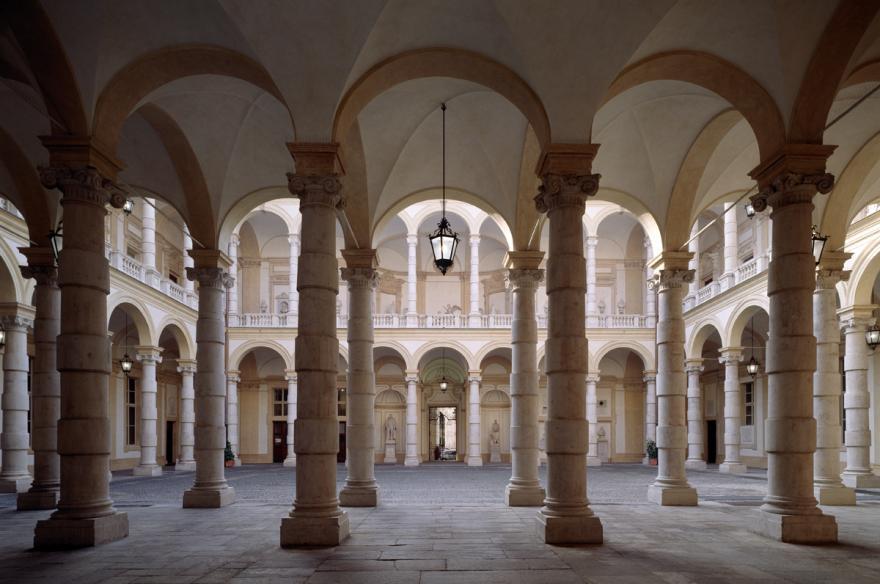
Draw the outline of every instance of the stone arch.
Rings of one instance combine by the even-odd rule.
[[[591,356],[588,369],[591,371],[599,371],[599,364],[605,356],[616,349],[626,349],[632,351],[641,359],[644,370],[655,370],[655,360],[653,355],[646,346],[636,341],[622,339],[613,341],[601,346],[598,351]]]
[[[765,297],[763,298],[752,298],[741,303],[735,308],[729,321],[729,326],[722,336],[723,346],[730,346],[735,347],[740,345],[742,335],[750,318],[759,311],[762,311],[769,315],[769,300]]]
[[[876,248],[857,258],[852,267],[850,279],[845,289],[846,293],[841,300],[842,306],[863,305],[872,305],[872,293],[875,281],[880,273],[880,252]]]
[[[157,337],[157,343],[167,329],[174,338],[178,346],[179,354],[180,359],[191,360],[195,358],[195,353],[194,349],[195,345],[194,341],[187,328],[180,319],[172,316],[167,316],[160,324],[157,328],[159,334]]]
[[[375,400],[376,407],[395,408],[405,408],[406,404],[406,397],[399,391],[393,388],[389,388],[378,393]]]
[[[686,343],[686,356],[690,359],[697,359],[701,358],[703,349],[706,342],[714,333],[718,335],[719,339],[724,347],[724,327],[718,320],[713,317],[709,317],[697,324],[693,329],[689,339]]]
[[[687,211],[680,213],[668,213],[664,227],[664,235],[669,249],[676,250],[684,247],[690,235],[690,228],[697,219],[701,210],[696,208],[698,188],[706,166],[712,155],[725,137],[743,118],[743,114],[734,109],[728,109],[715,116],[703,129],[689,149],[677,174],[670,198],[669,209],[681,209]]]
[[[665,234],[661,230],[656,218],[641,201],[629,193],[616,189],[601,187],[597,194],[597,199],[617,204],[633,215],[642,227],[650,241],[655,254],[659,253],[663,248]],[[592,221],[590,235],[594,235],[600,221]],[[546,220],[546,215],[542,215],[542,222]]]
[[[284,360],[286,370],[294,370],[294,363],[291,353],[279,342],[269,339],[254,339],[248,341],[237,347],[229,357],[229,370],[235,370],[239,369],[242,360],[253,350],[260,348],[268,349],[278,354]]]
[[[116,152],[123,124],[137,103],[153,91],[175,80],[196,75],[211,74],[236,78],[254,85],[274,97],[287,108],[286,103],[272,78],[261,64],[247,56],[224,47],[200,44],[184,44],[159,49],[140,56],[115,73],[103,89],[97,100],[92,128],[92,133],[99,143],[109,148],[110,152]],[[294,127],[292,115],[290,126]]]
[[[126,294],[121,294],[117,295],[111,295],[108,299],[107,309],[108,319],[108,326],[115,310],[119,309],[124,312],[133,321],[138,337],[138,344],[144,345],[157,346],[159,337],[156,328],[149,317],[150,312],[143,302]]]
[[[374,65],[351,85],[341,100],[333,121],[332,140],[337,142],[354,123],[359,113],[376,97],[391,88],[406,81],[431,77],[448,77],[474,82],[495,91],[517,107],[532,127],[543,150],[551,143],[551,127],[546,111],[538,96],[524,80],[508,67],[483,55],[465,49],[448,47],[436,47],[411,50],[388,58]]]
[[[19,266],[19,256],[9,245],[5,239],[0,238],[0,274],[0,282],[4,279],[8,280],[9,288],[4,290],[4,286],[0,285],[0,296],[4,301],[13,302],[24,304],[30,304],[35,284],[33,280],[21,277]],[[22,260],[22,264],[27,263]]]
[[[786,142],[785,124],[776,103],[767,91],[751,76],[733,64],[715,55],[700,51],[680,50],[654,54],[626,67],[611,84],[602,102],[606,103],[618,95],[636,86],[654,81],[671,80],[694,84],[713,92],[729,102],[747,121],[755,134],[762,160],[768,159],[779,151]]]
[[[877,2],[861,2],[846,1],[839,2],[817,43],[804,75],[794,104],[790,121],[789,142],[796,144],[822,144],[828,115],[841,80],[855,50],[880,7]],[[766,158],[762,150],[762,159]]]
[[[422,369],[422,361],[431,351],[443,349],[457,353],[464,363],[468,370],[476,370],[478,364],[472,353],[461,343],[454,340],[449,339],[441,342],[427,343],[421,347],[413,356],[413,361],[419,369]]]
[[[42,186],[32,163],[13,138],[0,127],[0,162],[6,167],[15,186],[15,191],[6,194],[23,215],[28,227],[28,237],[40,246],[49,246],[49,234],[54,228],[55,210],[50,208],[47,199],[47,194]]]
[[[880,133],[877,133],[863,145],[847,164],[836,183],[824,210],[821,222],[821,231],[829,236],[828,248],[834,250],[843,248],[847,231],[852,218],[859,209],[852,209],[859,192],[880,158]],[[880,69],[878,69],[878,80],[880,80]]]
[[[482,347],[474,356],[474,362],[478,364],[481,370],[483,367],[483,363],[490,355],[492,353],[500,349],[504,349],[511,352],[510,358],[507,356],[503,357],[509,361],[512,359],[512,348],[510,341],[502,340],[497,340],[489,343]]]
[[[400,343],[393,340],[387,339],[380,341],[376,341],[373,346],[375,354],[375,349],[387,349],[396,353],[398,357],[402,360],[405,365],[405,370],[414,370],[416,367],[418,362],[413,360],[413,357],[409,350]]]
[[[481,406],[501,408],[510,407],[511,403],[509,395],[501,389],[491,389],[481,396]]]

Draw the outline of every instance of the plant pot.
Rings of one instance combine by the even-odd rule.
[[[658,464],[658,459],[654,458],[650,459],[649,460],[649,465],[652,466],[657,466]]]
[[[226,460],[224,465],[228,468],[234,467],[235,463],[234,460]],[[656,460],[655,463],[656,465]]]

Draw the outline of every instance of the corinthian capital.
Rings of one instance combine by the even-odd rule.
[[[835,178],[831,173],[803,174],[791,172],[779,174],[769,185],[761,189],[759,193],[751,197],[752,204],[756,212],[762,212],[769,206],[776,208],[795,203],[810,202],[815,193],[826,194],[833,189]]]
[[[337,208],[344,208],[344,199],[342,195],[342,186],[338,174],[317,175],[313,174],[303,175],[292,173],[287,173],[288,187],[291,194],[300,199],[301,205],[322,205]]]
[[[679,288],[694,281],[695,275],[695,270],[690,269],[661,269],[649,281],[649,286],[653,289],[663,290],[673,288]]]
[[[839,282],[848,280],[850,276],[851,272],[848,270],[822,269],[818,269],[816,273],[816,290],[833,290]]]
[[[63,195],[62,202],[73,200],[103,206],[109,203],[114,207],[121,209],[126,200],[125,193],[112,181],[102,176],[95,167],[40,166],[38,169],[41,182],[46,189],[59,189]]]
[[[0,325],[5,330],[26,330],[33,327],[33,320],[21,315],[4,315],[0,317]]]
[[[542,213],[549,213],[557,208],[566,207],[579,207],[582,213],[585,206],[586,199],[597,194],[601,174],[566,174],[546,173],[541,176],[542,183],[534,200],[538,211]]]
[[[234,278],[227,273],[225,269],[218,267],[187,267],[187,278],[191,281],[198,282],[200,287],[222,289],[231,288],[234,284]]]
[[[56,266],[52,265],[29,265],[20,267],[21,275],[26,279],[34,278],[38,286],[46,286],[57,287],[58,283],[58,270]]]
[[[537,288],[544,279],[544,269],[519,269],[513,268],[508,270],[508,279],[516,288]]]
[[[341,276],[348,284],[350,289],[368,289],[372,290],[376,287],[378,279],[378,274],[376,270],[372,268],[361,267],[347,268],[341,268]]]

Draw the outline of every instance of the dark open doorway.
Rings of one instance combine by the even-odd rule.
[[[284,461],[286,457],[287,427],[287,423],[284,421],[273,421],[273,463],[280,463]]]
[[[717,456],[717,424],[715,420],[707,420],[707,430],[706,434],[707,438],[707,450],[706,448],[707,458],[706,462],[709,464],[716,464]]]
[[[171,421],[166,421],[165,451],[165,466],[175,465],[174,446],[174,438],[175,434],[174,430],[175,426],[175,422]]]

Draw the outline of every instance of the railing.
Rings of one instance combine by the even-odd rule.
[[[406,318],[397,314],[377,314],[373,316],[373,322],[374,328],[404,328],[406,324]]]
[[[161,290],[173,299],[185,304],[186,302],[186,293],[184,288],[167,279],[162,279],[160,286]]]
[[[172,299],[195,309],[198,307],[198,296],[193,291],[188,291],[182,286],[166,278],[159,279],[154,276],[158,273],[153,271],[154,277],[148,278],[147,270],[141,263],[125,254],[112,250],[109,246],[105,246],[105,251],[112,267],[150,287],[157,288]]]
[[[738,284],[758,274],[758,265],[757,258],[754,258],[739,266],[736,271],[736,283]]]
[[[711,282],[711,283],[701,288],[697,292],[697,304],[700,304],[710,299],[716,295],[720,290],[720,285],[716,282]]]
[[[287,314],[263,313],[244,313],[240,314],[229,314],[230,326],[248,327],[257,328],[270,328],[295,327],[297,323],[297,319],[293,315]]]
[[[120,268],[122,272],[140,281],[144,282],[144,268],[141,263],[126,255],[121,256]]]
[[[513,319],[512,315],[506,314],[490,314],[481,316],[481,323],[483,328],[511,328]]]
[[[615,314],[611,315],[598,315],[598,328],[647,328],[647,317],[643,315],[627,314]]]

